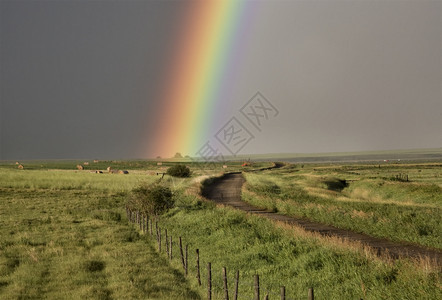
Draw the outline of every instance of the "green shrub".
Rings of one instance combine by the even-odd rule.
[[[160,215],[166,212],[170,209],[174,207],[175,202],[170,188],[159,184],[149,185],[144,184],[132,190],[126,206],[132,210],[137,210],[146,215]]]
[[[187,166],[183,165],[174,165],[167,170],[167,174],[171,176],[178,177],[190,177],[190,170]]]

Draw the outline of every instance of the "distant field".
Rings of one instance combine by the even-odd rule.
[[[442,225],[441,221],[442,211],[442,164],[438,163],[412,164],[396,164],[377,165],[291,165],[286,168],[258,173],[246,173],[247,182],[243,194],[243,199],[255,205],[263,207],[289,215],[308,218],[320,222],[355,231],[399,241],[405,241],[436,248],[442,249]]]
[[[294,163],[317,163],[336,162],[334,163],[343,162],[384,162],[384,160],[393,161],[405,161],[403,160],[412,161],[438,161],[442,160],[442,148],[436,148],[432,149],[399,150],[374,151],[354,152],[319,153],[312,154],[302,153],[283,153],[256,155],[247,155],[243,158],[250,157],[257,161],[282,161]]]
[[[245,162],[241,160],[229,160],[224,163],[219,162],[213,163],[209,161],[199,160],[192,161],[189,159],[171,159],[167,160],[157,160],[153,161],[141,160],[130,160],[126,161],[116,160],[109,160],[95,162],[92,160],[42,160],[16,161],[0,161],[0,168],[17,170],[19,165],[23,165],[24,170],[69,170],[78,171],[77,164],[83,167],[82,173],[88,172],[93,173],[98,170],[100,170],[107,174],[106,169],[110,167],[115,170],[129,170],[133,173],[147,175],[145,174],[153,175],[164,172],[171,166],[178,163],[186,165],[190,167],[194,175],[206,175],[215,174],[220,172],[239,171],[251,168],[241,166]],[[269,161],[253,162],[253,168],[269,167],[273,164]]]

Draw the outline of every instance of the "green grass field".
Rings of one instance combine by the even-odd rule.
[[[212,277],[216,299],[223,299],[222,267],[227,268],[231,292],[236,270],[240,271],[240,280],[239,291],[240,299],[253,299],[254,274],[259,274],[263,297],[267,293],[271,299],[278,299],[280,286],[286,286],[287,296],[291,299],[306,299],[309,287],[313,287],[318,299],[435,299],[442,296],[440,285],[440,275],[427,264],[421,264],[403,260],[394,262],[377,259],[372,253],[366,253],[359,247],[344,243],[336,239],[326,239],[282,226],[278,227],[267,220],[228,208],[216,207],[211,203],[206,204],[193,197],[187,197],[181,208],[177,208],[168,213],[160,222],[160,227],[168,229],[168,234],[176,238],[180,236],[189,247],[190,276],[195,287],[195,250],[199,249],[202,269],[203,289],[207,288],[206,279],[207,274],[206,267],[209,261],[212,265]],[[175,248],[175,265],[178,269],[181,264],[177,248]]]
[[[146,298],[166,299],[175,298],[199,298],[198,294],[190,288],[183,275],[172,268],[166,262],[154,249],[152,242],[143,237],[133,228],[128,226],[124,211],[125,196],[129,190],[141,181],[152,180],[152,177],[138,175],[94,174],[62,170],[47,171],[37,170],[13,170],[0,168],[0,299],[113,299]]]
[[[253,295],[253,274],[261,275],[262,295],[269,293],[270,298],[278,298],[280,285],[285,285],[290,299],[306,299],[308,287],[314,287],[316,296],[321,299],[437,299],[442,297],[440,273],[425,262],[382,260],[360,247],[334,239],[323,238],[294,229],[278,226],[268,221],[207,202],[188,192],[197,190],[200,179],[222,173],[222,168],[194,167],[192,178],[178,179],[165,176],[161,181],[171,187],[176,196],[177,206],[159,220],[159,225],[174,237],[175,259],[170,262],[164,252],[158,254],[156,241],[148,235],[141,234],[136,226],[129,224],[125,214],[125,202],[131,189],[144,182],[153,183],[161,177],[155,174],[164,166],[157,166],[156,162],[120,162],[112,168],[129,170],[129,175],[90,173],[95,169],[104,170],[109,164],[104,162],[101,167],[80,171],[75,170],[76,162],[27,162],[24,170],[18,170],[14,163],[4,163],[0,168],[0,299],[196,299],[205,298],[205,279],[201,288],[195,281],[195,249],[199,247],[201,255],[202,277],[206,276],[206,264],[211,261],[215,299],[222,299],[221,267],[227,267],[231,290],[234,271],[240,270],[240,299],[250,299]],[[314,176],[340,178],[346,173],[352,181],[362,177],[372,177],[373,166],[335,166],[331,167],[315,166],[301,168],[297,166],[259,173],[249,173],[251,194],[261,199],[270,199],[266,193],[281,195],[287,187],[282,183],[295,181],[310,195],[330,192],[350,195],[361,192],[351,190],[352,185],[339,192],[332,191]],[[412,184],[417,184],[418,175],[423,186],[434,184],[440,187],[440,181],[434,182],[434,167],[429,165],[416,171]],[[189,277],[184,277],[176,241],[180,235],[189,247]],[[439,207],[440,203],[426,191],[415,204]],[[395,202],[408,203],[407,195],[414,190],[384,190],[379,197],[386,193],[403,194]],[[229,163],[227,170],[243,170],[241,162]],[[260,163],[253,167],[268,167],[271,163]],[[389,174],[396,174],[399,170],[391,169]],[[365,184],[361,179],[357,182],[364,188]],[[393,185],[402,182],[387,181]],[[275,179],[274,172],[280,173]]]
[[[355,165],[340,166],[336,165],[308,165],[304,167],[291,165],[286,168],[259,173],[246,173],[247,184],[244,189],[243,199],[253,204],[289,215],[304,217],[320,222],[397,241],[405,241],[436,248],[442,249],[442,225],[440,221],[442,213],[442,165],[437,163],[425,164]],[[409,181],[395,179],[400,174],[408,174]]]

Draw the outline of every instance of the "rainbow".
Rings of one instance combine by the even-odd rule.
[[[222,101],[223,96],[230,86],[234,84],[233,73],[239,59],[244,52],[244,40],[256,2],[252,2],[233,0],[207,0],[205,1],[190,1],[180,28],[178,46],[170,62],[169,70],[160,93],[161,105],[158,113],[164,116],[153,142],[149,143],[149,152],[153,155],[160,155],[164,157],[171,157],[177,152],[187,155],[193,156],[214,133],[211,122]]]

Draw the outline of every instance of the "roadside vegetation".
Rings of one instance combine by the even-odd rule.
[[[128,197],[126,202],[126,206],[129,210],[133,211],[137,211],[146,216],[159,216],[174,206],[175,202],[174,196],[171,190],[168,186],[156,183],[154,184],[143,184],[133,189]]]
[[[191,172],[189,167],[186,166],[181,164],[176,164],[178,165],[171,166],[171,167],[167,169],[167,174],[171,176],[185,178],[185,177],[189,177],[191,176]]]
[[[442,224],[439,219],[442,214],[442,165],[438,164],[406,165],[393,165],[307,166],[297,166],[291,165],[282,169],[258,173],[245,173],[247,182],[243,190],[243,200],[248,201],[252,204],[285,214],[300,217],[305,217],[323,223],[397,241],[405,241],[435,248],[442,249]],[[397,174],[407,174],[409,181],[396,180],[401,177]]]
[[[207,287],[207,262],[212,264],[213,289],[217,299],[223,299],[222,268],[226,266],[229,280],[230,296],[233,292],[235,272],[240,270],[239,299],[253,299],[254,274],[259,274],[262,295],[269,294],[269,298],[279,298],[280,286],[285,286],[288,299],[305,299],[309,288],[313,287],[318,299],[433,299],[441,297],[439,270],[431,266],[431,262],[404,260],[391,261],[385,258],[378,258],[374,253],[358,244],[354,244],[335,238],[326,238],[281,224],[277,225],[268,220],[226,207],[218,206],[192,195],[183,195],[175,207],[159,220],[159,227],[167,230],[169,236],[173,236],[175,241],[179,236],[189,248],[189,278],[195,288],[199,288],[195,279],[195,250],[199,248],[203,292]],[[176,244],[174,266],[182,268],[178,249]]]

